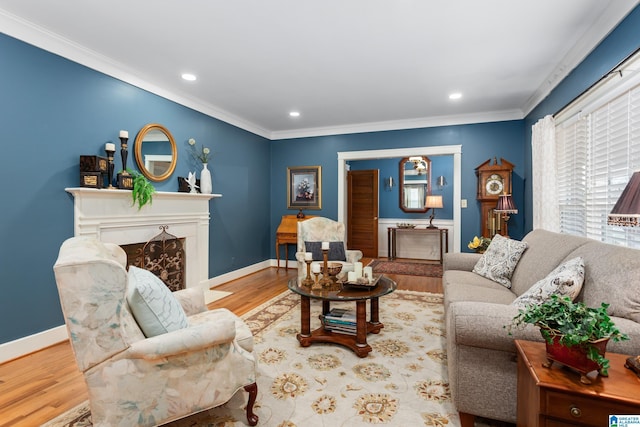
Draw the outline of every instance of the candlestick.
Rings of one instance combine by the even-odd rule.
[[[112,185],[114,169],[114,162],[115,144],[111,143],[105,143],[105,151],[107,155],[108,163],[108,184],[107,188],[110,189],[116,188]]]
[[[315,280],[312,286],[312,289],[316,290],[321,288],[322,287],[319,282],[319,278],[320,272],[318,271],[319,272],[314,272]]]
[[[320,283],[324,286],[328,286],[332,284],[332,281],[329,276],[328,269],[328,249],[324,249],[322,250],[323,254],[323,277]],[[324,247],[324,243],[323,241],[323,245]],[[327,244],[328,246],[328,242],[326,242]]]
[[[313,284],[314,283],[310,275],[312,260],[305,259],[305,263],[307,264],[307,274],[306,278],[302,281],[302,285],[307,286],[309,286]]]
[[[120,131],[121,150],[120,151],[122,160],[122,164],[123,174],[128,174],[127,170],[126,172],[127,167],[128,147],[128,132],[124,131]],[[123,132],[124,132],[127,136],[123,136]]]

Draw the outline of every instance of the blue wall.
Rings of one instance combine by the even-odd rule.
[[[595,48],[590,55],[569,74],[525,119],[525,157],[526,161],[525,166],[527,181],[525,196],[527,200],[531,200],[532,196],[531,177],[531,127],[541,118],[547,115],[554,115],[602,77],[628,56],[640,48],[640,6],[637,6],[616,28],[613,32]],[[525,211],[525,217],[528,222],[530,230],[533,214],[530,204]]]
[[[524,206],[524,171],[521,166],[524,162],[524,129],[522,120],[512,121],[392,131],[281,140],[272,142],[272,178],[271,189],[272,197],[271,226],[275,231],[283,215],[296,213],[286,209],[286,167],[318,165],[322,166],[322,210],[307,212],[337,219],[337,152],[454,145],[462,145],[462,197],[468,200],[468,208],[462,210],[461,248],[466,251],[466,243],[479,234],[480,226],[479,206],[476,200],[477,182],[475,174],[475,168],[489,159],[502,157],[516,165],[513,177],[513,194],[517,207]],[[523,216],[515,215],[511,217],[509,232],[512,237],[519,238],[523,236],[524,222]],[[385,169],[384,174],[391,173],[398,177],[397,162],[395,168]],[[391,206],[398,206],[397,192],[390,200]],[[450,187],[454,178],[450,172],[447,178]],[[293,257],[294,250],[290,249],[289,257]],[[271,256],[275,258],[275,248]],[[413,214],[413,218],[421,216]]]
[[[389,218],[400,219],[407,222],[417,219],[427,219],[432,212],[422,213],[406,213],[400,209],[399,170],[400,157],[394,159],[385,159],[354,161],[348,162],[352,170],[379,170],[379,218]],[[453,155],[447,156],[429,156],[431,163],[432,195],[443,195],[443,208],[436,211],[436,219],[453,219],[453,179]],[[435,183],[438,176],[445,176],[447,184],[441,191]],[[394,187],[385,189],[384,182],[389,177],[394,177]]]
[[[132,141],[139,130],[147,123],[163,123],[172,133],[178,146],[178,164],[173,177],[155,187],[161,191],[177,191],[177,176],[186,176],[189,170],[194,170],[187,151],[187,140],[194,137],[199,144],[206,144],[213,152],[210,168],[212,172],[214,192],[223,194],[222,198],[211,201],[210,258],[209,272],[212,277],[269,258],[273,238],[269,231],[270,188],[269,183],[269,141],[265,139],[55,55],[0,34],[0,110],[2,137],[2,154],[0,161],[3,186],[3,198],[0,220],[2,243],[0,247],[0,273],[2,288],[0,305],[0,344],[63,324],[52,268],[62,241],[73,235],[73,197],[64,191],[64,187],[77,187],[79,183],[78,159],[81,154],[104,154],[104,142],[117,142],[120,129],[128,130]],[[128,166],[135,169],[133,156],[130,152]],[[116,171],[122,167],[119,154],[116,160]]]

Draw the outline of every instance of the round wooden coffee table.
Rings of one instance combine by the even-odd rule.
[[[299,279],[291,279],[288,284],[289,289],[301,296],[301,332],[297,335],[297,339],[304,348],[318,342],[340,344],[350,349],[360,357],[366,357],[372,349],[367,342],[367,333],[378,333],[384,326],[379,320],[379,297],[386,295],[394,291],[398,287],[394,281],[382,275],[374,288],[355,288],[336,283],[321,289],[313,289],[309,286],[301,285]],[[325,329],[322,325],[317,329],[311,331],[310,318],[310,299],[317,299],[322,301],[322,314],[327,315],[330,311],[330,305],[332,301],[339,302],[352,301],[356,303],[356,334],[354,335],[333,332]],[[366,300],[370,300],[370,321],[366,320]]]

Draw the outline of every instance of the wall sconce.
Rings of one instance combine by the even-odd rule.
[[[444,176],[439,176],[436,180],[436,185],[437,185],[439,190],[442,190],[444,186],[448,185]]]
[[[392,191],[392,188],[396,185],[395,181],[392,176],[387,177],[389,178],[384,178],[383,181],[385,191]]]

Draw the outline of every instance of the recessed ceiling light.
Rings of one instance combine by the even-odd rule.
[[[182,79],[183,79],[187,81],[194,81],[198,78],[193,74],[188,73],[184,73],[181,75]]]
[[[290,117],[298,117],[300,116],[300,112],[296,111],[291,111],[289,114]]]
[[[454,100],[460,99],[462,96],[462,94],[458,92],[457,92],[449,95],[449,99]]]

